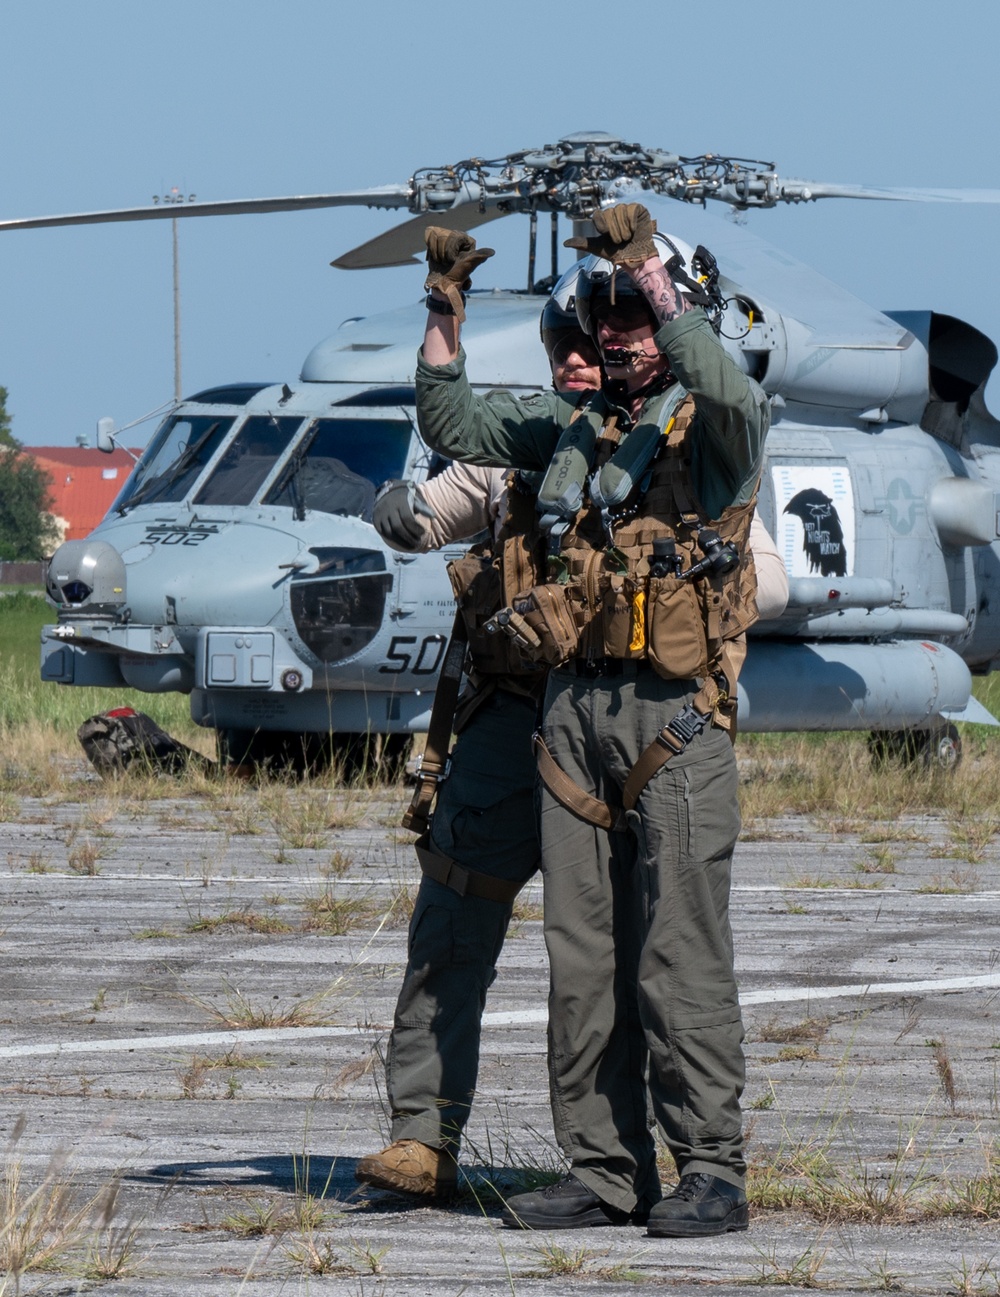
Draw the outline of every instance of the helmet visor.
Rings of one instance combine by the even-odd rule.
[[[579,330],[575,329],[561,335],[551,348],[547,348],[550,360],[553,367],[563,364],[575,353],[589,366],[599,364],[599,355],[595,344]]]

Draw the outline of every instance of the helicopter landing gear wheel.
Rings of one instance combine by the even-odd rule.
[[[945,723],[933,729],[874,732],[869,736],[869,750],[873,766],[877,769],[885,769],[891,766],[915,768],[919,766],[931,771],[938,770],[948,773],[954,772],[960,763],[962,755],[962,740],[956,726],[951,723]]]
[[[949,723],[937,730],[929,733],[926,754],[926,763],[929,767],[938,769],[951,773],[958,767],[962,758],[962,740],[955,724]]]

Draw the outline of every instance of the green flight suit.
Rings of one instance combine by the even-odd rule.
[[[556,1134],[574,1175],[610,1204],[627,1211],[660,1197],[648,1117],[651,1111],[682,1174],[704,1171],[740,1185],[744,1174],[739,1100],[743,1083],[742,1033],[728,913],[731,857],[739,828],[735,758],[727,735],[711,727],[651,779],[629,819],[628,832],[603,833],[542,792],[542,851],[546,936],[551,968],[549,1037],[551,1093]],[[541,725],[552,757],[585,792],[620,806],[622,784],[640,752],[699,686],[695,681],[665,681],[640,659],[594,675],[580,660],[550,673]],[[660,329],[655,341],[693,401],[691,486],[711,518],[753,498],[768,424],[767,398],[726,353],[697,307]],[[577,401],[549,392],[519,401],[502,392],[479,398],[469,387],[461,357],[450,365],[430,366],[418,359],[417,406],[422,436],[438,452],[467,462],[544,469]]]

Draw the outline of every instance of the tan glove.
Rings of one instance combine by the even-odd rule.
[[[425,282],[425,290],[436,289],[447,297],[460,324],[466,319],[461,293],[471,287],[471,273],[486,260],[496,254],[492,248],[477,249],[476,242],[468,233],[432,226],[425,231],[429,273]]]
[[[617,265],[640,264],[658,254],[653,239],[657,226],[645,206],[638,203],[623,203],[607,209],[595,211],[591,218],[597,233],[596,237],[585,238],[580,235],[566,240],[564,246],[584,251],[610,261]]]

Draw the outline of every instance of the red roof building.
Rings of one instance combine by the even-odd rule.
[[[90,447],[22,446],[23,453],[30,455],[47,474],[50,480],[51,511],[62,540],[84,539],[104,517],[134,467],[134,461],[126,450],[118,448],[108,455]]]

